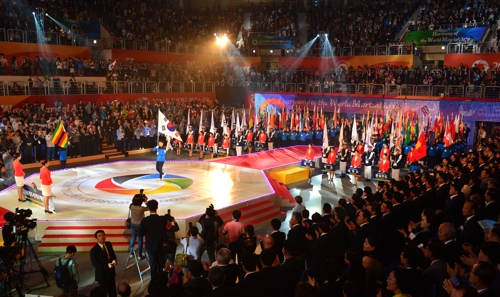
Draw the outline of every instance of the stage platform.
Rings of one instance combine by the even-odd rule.
[[[243,213],[242,222],[260,228],[267,227],[272,218],[284,219],[285,213],[280,210],[282,203],[266,175],[269,170],[286,166],[298,165],[305,154],[307,147],[301,146],[288,148],[262,152],[210,161],[168,161],[163,165],[166,175],[162,181],[158,181],[158,174],[155,169],[156,161],[119,161],[52,172],[55,214],[45,214],[42,202],[39,174],[34,174],[26,178],[25,192],[30,198],[30,202],[22,203],[17,201],[17,194],[15,186],[6,189],[0,193],[0,203],[5,210],[14,211],[17,207],[34,211],[31,218],[37,218],[38,227],[29,234],[42,242],[39,247],[39,251],[64,251],[67,245],[75,244],[79,251],[87,251],[95,244],[94,231],[103,228],[118,251],[127,250],[130,232],[124,227],[132,197],[143,188],[149,199],[156,199],[159,203],[159,214],[165,214],[169,208],[182,229],[177,234],[182,237],[189,222],[195,222],[210,204],[214,205],[224,221],[230,221],[232,210],[239,209]],[[318,156],[322,153],[318,147],[314,150]]]

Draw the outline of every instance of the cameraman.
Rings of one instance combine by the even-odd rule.
[[[206,249],[208,256],[211,263],[215,262],[215,248],[218,243],[218,239],[219,229],[223,223],[222,219],[218,216],[218,212],[215,210],[213,205],[211,205],[206,209],[206,213],[202,215],[198,221],[202,225],[202,230],[201,235],[204,241],[204,246],[201,252],[201,256]]]
[[[6,151],[2,156],[3,162],[6,172],[6,178],[3,184],[8,187],[14,184],[15,183],[14,172],[14,168],[13,161],[14,163],[14,158],[12,155],[12,147],[8,147]]]
[[[15,214],[11,212],[6,212],[3,217],[6,222],[3,228],[2,229],[2,235],[4,242],[4,246],[7,247],[14,246],[16,243],[16,236],[15,236],[13,223],[12,221],[15,215]]]
[[[149,208],[145,206],[142,206],[143,203],[147,203],[148,198],[143,194],[143,190],[141,188],[140,194],[136,194],[133,198],[132,202],[129,207],[131,220],[131,239],[129,247],[131,251],[134,247],[136,239],[137,237],[138,247],[138,258],[135,260],[140,260],[143,255],[143,236],[139,236],[140,225],[145,216],[145,212],[149,211]]]
[[[165,216],[167,223],[165,227],[165,234],[166,242],[164,243],[164,247],[163,249],[165,254],[165,258],[167,262],[169,261],[174,264],[175,253],[177,248],[176,237],[175,233],[179,231],[180,230],[178,225],[174,218],[170,213],[170,209]]]

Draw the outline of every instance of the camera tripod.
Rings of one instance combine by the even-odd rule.
[[[21,286],[19,282],[19,278],[15,271],[11,268],[4,264],[0,258],[0,272],[4,278],[0,282],[0,297],[12,297],[14,292],[17,292],[17,296],[24,296],[22,292]]]
[[[18,281],[21,288],[25,287],[24,280],[24,275],[28,274],[41,272],[46,286],[41,288],[50,287],[48,279],[49,274],[47,270],[43,267],[33,246],[30,240],[29,240],[27,231],[17,235],[17,241],[21,249],[20,259],[19,264]],[[25,269],[26,264],[34,260],[39,269],[27,271]],[[31,288],[26,291],[31,293],[31,291],[39,288]]]

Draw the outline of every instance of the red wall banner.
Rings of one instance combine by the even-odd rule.
[[[259,66],[261,61],[261,57],[231,57],[215,55],[180,54],[176,53],[149,52],[130,50],[120,50],[112,49],[112,59],[117,60],[124,61],[128,58],[132,58],[137,62],[164,63],[177,63],[185,65],[188,62],[194,62],[198,65],[210,63],[222,64],[223,63],[229,63],[233,65],[246,66]]]
[[[348,68],[351,66],[355,68],[366,65],[381,66],[385,65],[409,67],[413,66],[413,56],[409,55],[391,55],[389,56],[354,56],[322,57],[308,57],[304,58],[290,57],[281,57],[279,60],[279,67],[294,68],[303,67],[307,69],[314,68],[318,68],[323,73],[331,67],[344,66]]]
[[[485,71],[491,68],[499,68],[500,64],[500,54],[492,53],[481,53],[479,54],[445,54],[444,59],[444,65],[447,66],[459,67],[462,65],[466,66],[471,67],[475,64],[480,69]]]
[[[187,99],[208,100],[215,100],[217,94],[209,92],[202,92],[198,93],[169,93],[147,94],[113,94],[91,95],[85,95],[37,96],[12,96],[2,97],[2,101],[0,106],[4,109],[13,109],[21,107],[26,103],[33,104],[37,102],[41,104],[44,104],[45,108],[55,108],[53,103],[57,97],[63,104],[63,110],[70,110],[74,109],[81,99],[85,104],[90,101],[95,102],[99,105],[102,102],[106,103],[109,99],[110,103],[117,99],[125,104],[128,100],[132,102],[138,99],[152,103],[155,101],[160,101],[165,99],[176,98],[179,100]]]
[[[37,56],[47,56],[59,57],[62,59],[80,57],[80,59],[91,58],[91,51],[90,47],[68,46],[57,45],[35,44],[27,43],[5,42],[0,42],[0,51],[4,54],[8,61],[9,69],[11,65],[11,60],[12,56],[16,56],[19,65],[24,57],[28,54],[32,60]]]

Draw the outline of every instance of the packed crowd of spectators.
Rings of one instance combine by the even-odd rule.
[[[288,2],[284,2],[278,4],[274,3],[270,4],[250,3],[245,9],[246,11],[251,10],[250,20],[251,22],[250,34],[264,35],[287,36],[296,36],[298,28],[297,23],[297,15],[298,11],[295,3]]]
[[[312,40],[318,34],[327,34],[331,44],[336,47],[355,46],[364,46],[385,45],[393,42],[395,35],[399,32],[418,6],[421,1],[413,0],[392,0],[390,1],[381,1],[338,7],[321,5],[309,7],[307,11],[308,40]]]
[[[497,1],[488,0],[478,1],[458,0],[460,1],[427,1],[417,18],[411,20],[409,28],[410,31],[421,30],[450,29],[459,24],[465,24],[466,27],[489,26],[496,26],[499,13],[499,6]]]

